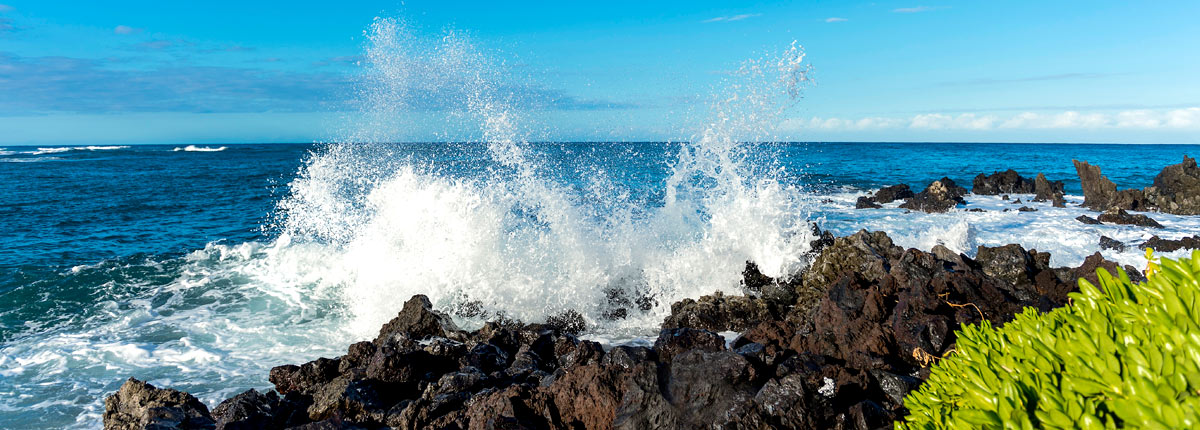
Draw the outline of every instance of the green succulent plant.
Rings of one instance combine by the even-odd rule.
[[[1070,304],[1044,314],[1030,307],[999,329],[987,322],[963,327],[957,335],[956,352],[935,364],[927,381],[904,399],[909,414],[897,427],[901,429],[1154,428],[1200,428],[1200,250],[1185,259],[1152,261],[1146,282],[1134,284],[1120,268],[1116,277],[1099,268],[1099,287],[1080,279],[1080,292],[1070,294]]]

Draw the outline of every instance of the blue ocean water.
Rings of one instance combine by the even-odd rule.
[[[939,242],[970,255],[975,246],[1016,243],[1052,252],[1058,265],[1073,265],[1098,249],[1100,233],[1133,243],[1155,234],[1171,238],[1200,231],[1197,218],[1150,214],[1168,227],[1160,232],[1132,226],[1088,226],[1072,220],[1086,209],[1025,202],[1039,212],[1004,211],[1018,206],[991,196],[969,196],[967,205],[989,211],[915,215],[900,209],[854,210],[854,198],[882,186],[905,182],[917,189],[945,175],[968,187],[974,175],[1010,168],[1030,177],[1039,172],[1065,182],[1070,202],[1082,200],[1072,158],[1096,163],[1120,188],[1148,186],[1161,168],[1200,153],[1200,146],[1150,145],[894,143],[749,143],[712,156],[704,146],[678,143],[534,143],[517,148],[526,161],[516,166],[494,161],[486,144],[385,144],[381,145],[249,144],[186,148],[162,145],[0,149],[0,214],[7,223],[0,236],[0,428],[98,427],[103,398],[130,375],[194,392],[211,404],[248,388],[267,388],[266,371],[274,365],[339,354],[352,338],[367,338],[413,293],[427,294],[444,310],[478,299],[509,315],[533,320],[566,308],[581,309],[599,340],[613,340],[652,333],[672,300],[735,287],[741,263],[751,258],[779,276],[799,270],[809,220],[842,235],[864,228],[888,231],[901,245],[927,248]],[[657,296],[656,309],[623,321],[602,320],[605,293],[617,287]],[[1121,253],[1105,251],[1107,257],[1138,265],[1137,249]]]

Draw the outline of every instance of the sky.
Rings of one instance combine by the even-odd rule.
[[[0,0],[0,145],[282,142],[343,140],[356,115],[365,67],[366,30],[378,16],[402,19],[418,37],[435,41],[451,30],[468,36],[474,45],[507,70],[505,88],[528,96],[530,138],[542,140],[603,141],[687,140],[702,132],[707,118],[702,112],[743,62],[785,51],[795,42],[803,46],[810,71],[803,98],[775,121],[774,139],[805,141],[882,141],[1200,143],[1200,1],[906,1],[900,2],[790,1],[534,2],[356,1],[352,2],[92,1]],[[398,140],[430,141],[472,135],[451,125],[428,126],[449,114],[430,101],[394,115],[409,117]]]

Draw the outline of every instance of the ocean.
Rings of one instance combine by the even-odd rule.
[[[425,294],[467,328],[499,315],[533,322],[569,309],[582,313],[590,326],[586,337],[612,344],[653,336],[672,302],[721,290],[736,294],[743,264],[752,259],[769,275],[786,276],[803,268],[810,221],[841,236],[862,229],[886,231],[901,246],[928,249],[938,243],[971,256],[977,246],[1014,243],[1052,253],[1054,266],[1075,266],[1095,251],[1124,264],[1145,265],[1136,244],[1154,235],[1173,239],[1200,231],[1198,218],[1151,213],[1166,228],[1080,224],[1082,197],[1072,158],[1096,164],[1121,188],[1147,187],[1162,167],[1200,153],[1200,146],[1156,145],[920,143],[716,143],[512,143],[497,157],[497,146],[479,143],[127,145],[0,148],[0,214],[7,223],[0,236],[0,428],[99,428],[104,398],[130,376],[194,393],[210,405],[248,388],[267,389],[270,367],[341,354],[352,341],[370,339],[412,294]],[[1040,173],[1066,183],[1067,208],[1031,201],[1032,195],[1013,195],[1020,205],[992,196],[967,195],[967,204],[947,214],[911,213],[892,204],[882,209],[853,209],[856,198],[882,186],[906,182],[917,191],[944,175],[969,188],[974,175],[1012,168],[1028,178]],[[622,320],[606,316],[615,294],[652,298],[650,305]],[[1101,234],[1131,244],[1127,251],[1100,250]]]

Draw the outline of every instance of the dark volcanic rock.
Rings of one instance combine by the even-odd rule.
[[[1131,189],[1118,191],[1115,184],[1102,174],[1099,166],[1094,166],[1082,161],[1073,160],[1078,175],[1080,179],[1085,199],[1083,206],[1098,211],[1104,211],[1114,207],[1127,210],[1147,210],[1147,201],[1142,190]]]
[[[1039,173],[1034,181],[1035,202],[1051,201],[1054,207],[1065,207],[1064,190],[1064,185],[1063,181],[1048,181],[1044,174]]]
[[[1075,219],[1082,223],[1092,225],[1098,225],[1103,224],[1098,220],[1094,218],[1085,215],[1081,215]]]
[[[1102,250],[1115,250],[1119,252],[1125,250],[1126,247],[1125,244],[1118,240],[1105,236],[1101,236],[1099,240],[1099,245]]]
[[[160,390],[132,380],[106,402],[105,427],[117,429],[152,428],[147,423],[169,428],[446,429],[484,429],[801,428],[885,428],[905,413],[902,401],[929,374],[930,363],[954,348],[957,328],[986,319],[999,326],[1027,306],[1045,310],[1064,304],[1079,278],[1095,282],[1097,268],[1115,271],[1118,266],[1096,253],[1077,268],[1048,268],[1049,255],[1015,245],[979,248],[974,259],[939,245],[929,252],[899,248],[882,232],[861,231],[848,237],[818,239],[810,267],[794,279],[773,280],[749,262],[743,275],[747,297],[718,294],[676,302],[652,348],[623,345],[606,351],[598,344],[573,336],[579,315],[565,315],[546,324],[523,324],[511,321],[490,322],[474,332],[457,331],[420,296],[415,296],[375,340],[353,343],[341,357],[273,368],[269,378],[281,394],[247,391],[221,403],[211,416],[196,399],[174,390]],[[730,345],[717,331],[730,329],[743,331]],[[792,290],[793,294],[768,298],[771,288]]]
[[[862,196],[857,199],[855,207],[857,209],[875,209],[882,208],[882,206],[876,203],[871,197],[866,196]]]
[[[699,300],[687,299],[671,304],[671,315],[664,320],[662,328],[691,327],[714,331],[736,331],[740,332],[761,322],[776,319],[781,315],[780,310],[763,299],[743,296],[726,296],[718,291],[712,295],[702,296]]]
[[[886,204],[898,200],[908,199],[914,196],[914,193],[907,184],[900,184],[892,186],[884,187],[877,191],[875,193],[872,198],[875,203]]]
[[[309,422],[306,410],[309,405],[297,399],[280,398],[273,390],[264,394],[252,389],[221,402],[213,411],[212,415],[216,421],[216,430],[223,430],[283,429],[305,424]]]
[[[1183,162],[1165,167],[1155,178],[1152,186],[1144,189],[1146,200],[1161,212],[1182,215],[1200,215],[1200,170],[1195,159],[1185,156]]]
[[[1200,235],[1195,235],[1191,237],[1184,237],[1178,240],[1168,240],[1155,236],[1138,246],[1141,249],[1151,248],[1158,252],[1170,252],[1182,249],[1200,249]]]
[[[1025,206],[1023,206],[1019,208],[1018,209],[1019,212],[1035,212],[1038,210],[1037,209]]]
[[[108,397],[105,402],[104,430],[165,429],[215,429],[216,424],[206,406],[190,394],[170,389],[160,389],[134,378],[129,378],[116,393]]]
[[[1139,214],[1130,214],[1124,210],[1115,207],[1106,211],[1097,217],[1098,221],[1106,223],[1128,225],[1133,225],[1157,228],[1163,228],[1163,226],[1153,219],[1145,215]]]
[[[996,172],[991,175],[979,174],[974,178],[972,192],[979,195],[997,195],[1005,193],[1018,193],[1027,194],[1035,192],[1035,182],[1019,175],[1016,171],[1010,169],[1002,172]]]
[[[964,202],[963,197],[968,191],[964,188],[960,187],[948,178],[943,178],[930,184],[926,189],[910,198],[904,203],[899,206],[902,208],[916,210],[931,213],[945,212]]]
[[[665,362],[671,362],[673,357],[686,351],[697,349],[713,352],[725,350],[725,339],[717,333],[708,330],[685,328],[668,328],[661,331],[654,345],[654,350],[659,360]]]
[[[450,317],[432,309],[432,304],[425,295],[416,295],[406,302],[398,315],[382,327],[375,343],[380,344],[390,337],[398,334],[402,334],[415,339],[420,339],[428,337],[447,337],[452,332],[457,331],[457,328]]]

